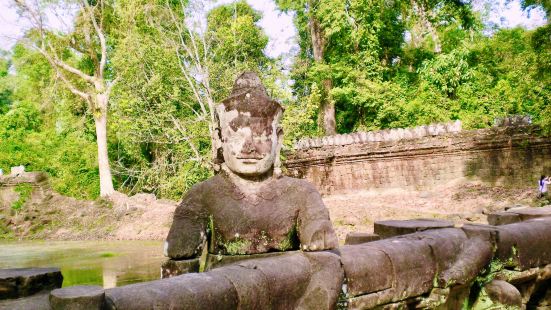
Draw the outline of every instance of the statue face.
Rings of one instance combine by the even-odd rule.
[[[221,131],[223,156],[226,166],[234,173],[245,176],[259,176],[265,174],[273,167],[276,154],[278,140],[277,127],[277,122],[272,119],[268,119],[264,117],[251,117],[244,113],[233,110],[224,112],[219,114]]]

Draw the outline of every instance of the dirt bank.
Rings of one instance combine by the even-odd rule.
[[[463,182],[449,183],[436,190],[428,191],[415,191],[385,190],[358,192],[351,194],[327,196],[324,200],[330,212],[338,237],[342,242],[348,232],[373,232],[373,223],[378,220],[424,218],[447,219],[459,225],[463,223],[487,223],[485,214],[514,206],[535,206],[541,202],[536,200],[537,189],[529,188],[511,188],[499,186],[491,186],[475,182],[467,183]]]
[[[163,240],[168,232],[176,205],[175,201],[157,199],[151,194],[139,194],[129,197],[120,193],[115,193],[109,201],[105,200],[88,201],[76,199],[60,195],[52,191],[46,183],[25,183],[23,188],[20,183],[16,186],[0,186],[0,239],[39,239],[62,240],[83,240],[98,239],[121,240]],[[20,203],[24,195],[24,203]],[[24,190],[28,186],[30,190]]]
[[[18,198],[19,193],[5,187],[0,189],[0,239],[33,239],[78,240],[100,239],[119,240],[161,240],[165,238],[170,227],[177,202],[163,199],[157,199],[151,194],[138,194],[131,197],[118,193],[109,201],[84,201],[62,196],[44,188],[35,186],[29,198],[18,211],[13,209],[13,204]],[[535,190],[528,188],[510,188],[462,182],[461,185],[450,183],[437,190],[420,192],[416,191],[380,190],[376,191],[356,192],[351,194],[326,196],[324,200],[330,212],[339,239],[343,242],[347,233],[352,231],[365,232],[373,232],[373,221],[389,219],[432,218],[448,219],[458,223],[471,222],[486,223],[485,213],[502,209],[514,205],[534,205]]]

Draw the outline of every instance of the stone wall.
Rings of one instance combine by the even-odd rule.
[[[298,148],[286,156],[285,166],[289,175],[309,180],[324,194],[339,193],[384,188],[395,188],[417,190],[431,189],[450,181],[466,178],[506,186],[535,186],[542,173],[551,175],[551,138],[541,136],[541,130],[532,126],[502,127],[465,131],[461,131],[459,122],[454,124],[425,126],[390,133],[385,135],[379,132],[370,134],[363,133],[348,135],[344,138],[331,137],[297,143]],[[399,139],[399,132],[408,137]],[[372,138],[359,139],[363,136]],[[340,144],[343,139],[347,144]]]

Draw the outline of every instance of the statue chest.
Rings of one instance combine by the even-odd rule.
[[[209,253],[216,254],[235,255],[264,253],[272,251],[282,251],[294,249],[298,249],[298,239],[296,227],[298,212],[298,206],[288,202],[283,196],[276,199],[266,199],[262,197],[250,197],[239,199],[232,197],[218,198],[209,206],[210,216],[209,231],[210,235]]]

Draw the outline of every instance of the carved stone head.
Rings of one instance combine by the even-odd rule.
[[[219,124],[218,135],[220,139],[217,146],[222,157],[218,159],[223,161],[228,169],[234,173],[246,177],[252,177],[264,175],[271,172],[278,159],[282,135],[282,130],[279,125],[283,110],[280,104],[268,97],[265,89],[256,73],[252,72],[245,72],[239,76],[235,82],[231,95],[216,107],[216,113]]]

